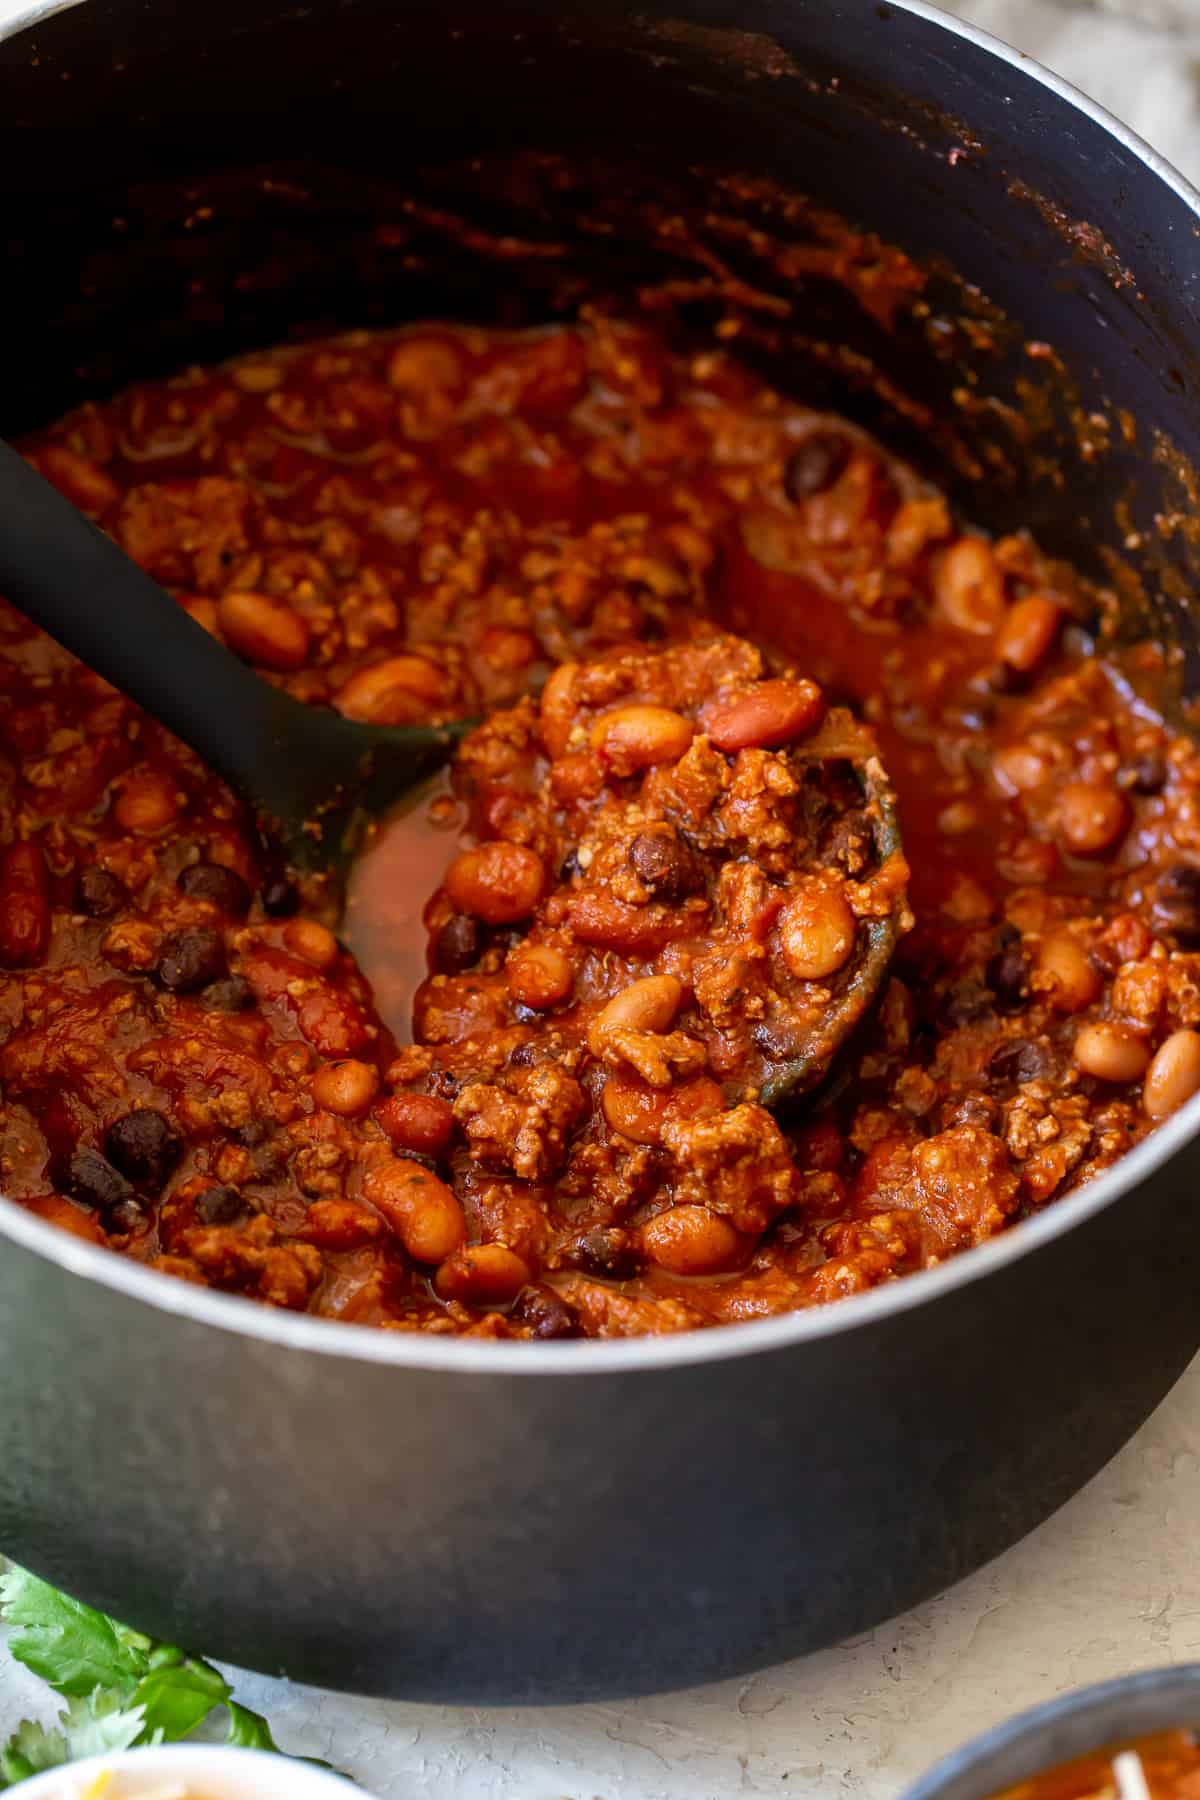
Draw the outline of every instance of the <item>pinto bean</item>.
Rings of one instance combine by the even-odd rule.
[[[49,445],[38,453],[37,462],[42,474],[81,510],[97,516],[116,504],[121,496],[121,490],[111,476],[90,459],[64,445]]]
[[[989,543],[976,536],[965,536],[933,557],[931,584],[935,607],[944,619],[961,630],[977,634],[991,634],[1001,625],[1005,614],[1005,591],[1003,574]]]
[[[441,1265],[466,1240],[466,1222],[459,1202],[450,1188],[422,1164],[408,1159],[392,1158],[371,1167],[363,1181],[364,1198],[382,1215],[415,1262]]]
[[[1057,602],[1045,595],[1033,594],[1016,601],[1006,614],[996,634],[995,648],[998,658],[1010,668],[1021,674],[1031,674],[1048,656],[1057,638],[1062,619],[1062,611]]]
[[[426,658],[415,655],[398,655],[360,669],[346,681],[334,696],[334,705],[343,716],[359,722],[379,724],[403,724],[447,698],[447,682],[442,670]]]
[[[1076,1036],[1073,1051],[1075,1061],[1084,1072],[1104,1081],[1112,1083],[1128,1083],[1139,1079],[1146,1073],[1151,1054],[1144,1042],[1124,1027],[1102,1021],[1085,1025]]]
[[[606,891],[595,889],[584,889],[572,895],[568,904],[568,918],[575,936],[580,942],[638,957],[655,955],[680,935],[678,914],[663,914],[658,908],[628,906]]]
[[[763,681],[733,701],[705,713],[708,739],[720,750],[730,755],[747,748],[777,748],[811,734],[821,722],[825,708],[824,696],[816,684],[806,679],[774,679]]]
[[[696,728],[682,715],[665,707],[645,704],[632,704],[617,708],[596,720],[591,733],[591,745],[612,767],[618,775],[628,775],[649,767],[678,761],[690,745]]]
[[[302,618],[288,605],[266,594],[234,591],[225,595],[217,603],[217,619],[226,641],[244,659],[258,666],[286,673],[299,668],[305,663],[309,644],[309,631]]]
[[[452,1253],[439,1267],[434,1278],[434,1289],[442,1299],[477,1305],[500,1305],[512,1300],[530,1281],[531,1271],[523,1258],[503,1244],[493,1242],[461,1247]]]
[[[1143,1093],[1143,1102],[1147,1115],[1156,1122],[1164,1119],[1177,1110],[1200,1089],[1200,1033],[1189,1029],[1180,1029],[1168,1036],[1155,1053],[1146,1072]]]
[[[725,1220],[705,1206],[691,1204],[673,1207],[655,1217],[642,1230],[642,1242],[647,1258],[658,1266],[678,1275],[695,1276],[713,1274],[732,1267],[741,1259],[744,1240]]]
[[[342,1117],[357,1118],[366,1113],[378,1089],[378,1072],[372,1065],[354,1058],[348,1058],[321,1066],[314,1074],[309,1085],[313,1099],[318,1107]]]
[[[420,1154],[437,1155],[449,1143],[454,1124],[453,1108],[446,1101],[434,1096],[399,1092],[378,1102],[375,1106],[373,1116],[391,1140],[404,1149]]]
[[[1097,781],[1078,781],[1065,784],[1058,796],[1058,834],[1063,847],[1069,852],[1080,857],[1099,856],[1112,848],[1123,835],[1129,822],[1129,805],[1123,794],[1113,784]]]
[[[720,1086],[708,1076],[698,1076],[669,1088],[655,1088],[631,1071],[621,1069],[607,1076],[601,1098],[602,1109],[610,1129],[638,1143],[654,1146],[661,1141],[663,1128],[669,1119],[688,1118],[721,1111],[724,1103]]]
[[[545,1010],[560,1004],[568,998],[573,987],[574,973],[570,960],[562,951],[546,944],[524,944],[509,957],[505,970],[505,977],[511,993],[518,1002],[535,1010]]]
[[[306,917],[289,920],[283,931],[283,939],[288,948],[315,968],[328,969],[338,960],[340,949],[337,938],[331,930],[319,921]]]
[[[1076,935],[1067,928],[1050,933],[1037,948],[1035,968],[1049,990],[1050,998],[1057,1009],[1066,1014],[1083,1010],[1097,999],[1102,989],[1103,976]]]
[[[454,860],[445,876],[445,888],[454,906],[461,912],[478,918],[491,925],[514,923],[529,917],[538,905],[546,887],[546,871],[541,858],[526,846],[500,841],[492,841],[460,853]]]
[[[658,975],[636,980],[609,1000],[589,1026],[588,1041],[593,1055],[601,1059],[608,1050],[616,1033],[629,1030],[658,1033],[668,1031],[682,1004],[683,988],[678,979],[670,975]]]
[[[145,767],[132,772],[120,789],[114,807],[114,820],[123,830],[152,835],[174,823],[180,811],[179,785],[169,770],[157,767]]]
[[[802,881],[785,903],[779,916],[780,941],[784,960],[793,975],[801,979],[823,979],[834,974],[845,965],[853,950],[856,934],[855,920],[843,893],[829,882],[811,878]]]
[[[0,964],[9,968],[29,967],[41,961],[49,946],[52,924],[48,870],[41,845],[28,839],[8,846],[0,857]]]

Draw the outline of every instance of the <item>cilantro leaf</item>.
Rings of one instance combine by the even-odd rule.
[[[160,1731],[165,1741],[174,1741],[187,1736],[203,1722],[214,1708],[227,1700],[232,1691],[217,1670],[202,1661],[189,1659],[185,1664],[152,1670],[138,1683],[132,1699],[144,1709],[146,1729]]]
[[[26,1719],[21,1721],[8,1741],[0,1750],[0,1785],[13,1784],[45,1769],[57,1766],[69,1758],[63,1732]]]
[[[230,1745],[254,1748],[282,1754],[271,1733],[267,1720],[260,1714],[229,1700],[226,1704],[229,1717],[229,1725],[225,1742]]]
[[[0,1578],[0,1614],[12,1629],[7,1642],[13,1656],[66,1696],[89,1696],[98,1685],[130,1693],[147,1666],[147,1654],[151,1641],[118,1625],[106,1615],[70,1598],[35,1576],[11,1564]]]
[[[59,1717],[57,1727],[47,1727],[24,1719],[0,1752],[0,1785],[15,1783],[35,1773],[80,1758],[121,1750],[146,1739],[142,1708],[123,1708],[115,1696],[98,1687],[89,1697],[73,1696]]]

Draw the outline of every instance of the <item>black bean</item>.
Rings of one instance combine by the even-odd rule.
[[[107,1212],[105,1220],[106,1228],[113,1233],[133,1234],[144,1229],[148,1221],[148,1215],[143,1205],[136,1199],[131,1197],[120,1201]]]
[[[827,489],[841,473],[849,459],[850,449],[846,439],[832,431],[818,430],[807,435],[790,457],[784,476],[785,491],[794,502],[799,502]]]
[[[177,884],[181,892],[190,898],[208,902],[232,918],[243,918],[249,909],[251,896],[247,885],[233,869],[214,862],[199,862],[183,869],[177,878]]]
[[[953,987],[946,996],[940,1010],[940,1016],[952,1029],[977,1022],[992,1013],[992,992],[975,979],[967,978]]]
[[[990,1056],[987,1067],[988,1074],[996,1080],[1024,1083],[1046,1078],[1054,1069],[1054,1056],[1049,1046],[1037,1040],[1015,1037],[1000,1045]]]
[[[438,931],[433,950],[434,967],[441,973],[457,973],[471,965],[478,957],[482,944],[482,935],[477,921],[465,914],[453,914]]]
[[[272,873],[265,877],[260,889],[259,898],[263,909],[270,917],[290,917],[300,909],[300,895],[295,883],[280,873]]]
[[[541,1285],[530,1285],[521,1290],[508,1315],[511,1322],[528,1329],[532,1338],[541,1340],[571,1338],[580,1335],[579,1320],[574,1308],[549,1288]]]
[[[1200,869],[1194,865],[1181,863],[1169,867],[1157,881],[1152,908],[1152,921],[1158,929],[1173,934],[1180,943],[1187,945],[1200,943]]]
[[[672,829],[664,831],[642,831],[634,838],[629,850],[629,860],[644,886],[658,899],[675,902],[699,891],[704,885],[703,871],[689,846]]]
[[[197,992],[223,976],[226,968],[224,948],[220,934],[214,930],[200,929],[185,929],[167,938],[161,946],[155,972],[160,985],[170,991],[180,993]]]
[[[234,1013],[247,1009],[254,1005],[254,994],[251,985],[244,977],[234,975],[214,982],[203,990],[202,1002],[205,1007],[212,1010]]]
[[[980,1093],[969,1093],[943,1109],[940,1125],[943,1130],[960,1125],[968,1125],[991,1131],[998,1124],[999,1110],[996,1102],[987,1095]]]
[[[987,984],[999,1009],[1007,1011],[1016,1010],[1022,1005],[1028,996],[1029,967],[1018,937],[1017,943],[1006,943],[990,958],[985,972]]]
[[[251,1210],[237,1190],[224,1186],[214,1186],[198,1196],[194,1204],[194,1216],[197,1222],[206,1225],[227,1225],[247,1215]]]
[[[128,893],[123,883],[115,876],[95,864],[84,867],[78,878],[76,902],[79,911],[94,919],[106,919],[115,916],[128,901]]]
[[[63,1185],[74,1198],[102,1212],[107,1212],[121,1203],[135,1199],[131,1184],[99,1151],[79,1145],[73,1152]]]
[[[572,847],[562,860],[559,871],[559,883],[568,883],[583,872],[578,853],[578,847]]]
[[[137,1108],[113,1122],[105,1133],[105,1151],[111,1162],[140,1189],[159,1194],[182,1156],[184,1146],[181,1134],[164,1114],[152,1108]]]
[[[574,1248],[572,1260],[584,1271],[594,1276],[618,1281],[628,1279],[635,1275],[640,1267],[640,1255],[630,1234],[618,1228],[598,1228],[583,1233]]]
[[[1166,761],[1160,753],[1150,752],[1140,756],[1121,768],[1118,773],[1118,784],[1140,795],[1153,795],[1159,793],[1166,783],[1168,772]]]

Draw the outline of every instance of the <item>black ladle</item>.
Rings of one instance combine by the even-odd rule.
[[[0,441],[0,594],[196,752],[235,789],[274,835],[293,865],[343,874],[368,820],[445,761],[471,721],[432,727],[378,727],[352,722],[329,710],[307,706],[261,678],[229,652],[11,447]]]

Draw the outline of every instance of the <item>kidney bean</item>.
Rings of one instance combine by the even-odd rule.
[[[49,946],[52,924],[48,870],[41,846],[36,841],[26,840],[9,845],[0,856],[0,964],[9,968],[28,967],[41,961]]]
[[[1073,1051],[1075,1061],[1084,1072],[1106,1082],[1125,1083],[1138,1080],[1145,1074],[1150,1061],[1150,1053],[1145,1043],[1126,1028],[1101,1021],[1084,1026],[1076,1036]]]
[[[1065,784],[1058,796],[1058,834],[1063,847],[1075,856],[1088,857],[1101,855],[1113,847],[1124,834],[1130,819],[1128,802],[1119,790],[1109,782],[1077,781]]]
[[[310,1205],[299,1234],[302,1240],[329,1252],[342,1252],[363,1248],[377,1240],[385,1227],[379,1215],[356,1201],[338,1198],[314,1200]]]
[[[615,1035],[623,1031],[662,1032],[669,1030],[682,1004],[684,990],[678,979],[670,975],[656,975],[634,981],[609,1000],[588,1027],[588,1043],[594,1057],[603,1058],[611,1049]]]
[[[688,1204],[672,1207],[647,1223],[642,1230],[642,1243],[647,1258],[658,1266],[678,1275],[695,1276],[714,1274],[733,1267],[743,1256],[743,1239],[725,1220],[705,1206]]]
[[[149,835],[158,833],[173,823],[180,812],[180,796],[177,781],[168,769],[156,767],[143,767],[133,771],[121,787],[114,806],[114,820],[124,830]]]
[[[720,1111],[724,1105],[720,1087],[707,1076],[698,1076],[670,1088],[654,1088],[631,1071],[621,1069],[607,1076],[601,1097],[602,1109],[610,1128],[635,1142],[650,1145],[659,1144],[666,1120],[695,1116]]]
[[[652,957],[680,936],[680,915],[627,905],[605,890],[583,889],[570,896],[567,909],[570,926],[576,938],[583,943],[637,957]]]
[[[182,1135],[163,1113],[154,1108],[137,1108],[112,1122],[105,1133],[104,1146],[108,1160],[138,1187],[155,1194],[160,1193],[182,1157],[184,1145]]]
[[[445,700],[449,694],[445,673],[428,659],[414,655],[401,655],[388,658],[359,670],[334,694],[334,705],[345,717],[359,722],[379,724],[403,724]]]
[[[1005,590],[1003,574],[990,545],[981,537],[965,536],[933,557],[931,571],[931,588],[936,608],[947,622],[966,632],[990,635],[1002,624],[1005,616]]]
[[[506,963],[505,976],[510,992],[518,1002],[534,1010],[546,1010],[560,1004],[570,996],[574,980],[574,972],[569,958],[560,950],[546,944],[525,944],[513,952]]]
[[[227,1226],[251,1215],[252,1209],[243,1197],[236,1189],[226,1186],[215,1186],[206,1190],[195,1199],[193,1212],[196,1222],[206,1226]]]
[[[997,631],[995,645],[997,655],[1008,667],[1021,674],[1031,674],[1046,658],[1054,647],[1062,620],[1062,611],[1057,602],[1045,595],[1033,594],[1016,601],[1008,611]]]
[[[186,866],[177,876],[177,885],[180,891],[189,898],[205,901],[232,918],[243,918],[249,910],[251,897],[249,889],[238,873],[225,865],[212,862],[200,862]]]
[[[540,1340],[570,1339],[580,1335],[580,1324],[576,1310],[551,1288],[543,1285],[528,1285],[520,1291],[508,1314],[509,1324],[527,1329],[531,1339]]]
[[[434,1278],[434,1288],[441,1299],[476,1305],[502,1305],[512,1300],[530,1280],[531,1272],[523,1258],[503,1244],[493,1242],[466,1246],[455,1250],[439,1267]]]
[[[378,1102],[374,1109],[373,1116],[390,1139],[404,1149],[423,1154],[436,1155],[449,1143],[455,1123],[451,1106],[444,1100],[434,1096],[400,1092]]]
[[[857,929],[855,919],[841,890],[818,878],[801,880],[784,905],[779,916],[780,943],[784,960],[792,974],[801,979],[824,979],[842,969],[853,951]]]
[[[297,1024],[308,1042],[322,1057],[337,1058],[353,1057],[368,1045],[370,1036],[366,1020],[360,1008],[349,994],[314,976],[312,982],[296,1009]]]
[[[219,932],[203,928],[192,928],[179,931],[166,938],[160,947],[154,975],[161,986],[171,992],[187,994],[197,992],[221,978],[226,971],[224,946]]]
[[[120,911],[129,901],[129,895],[123,883],[113,874],[96,864],[89,864],[81,870],[77,882],[75,902],[79,911],[92,919],[109,919]]]
[[[563,755],[574,729],[576,710],[575,685],[580,672],[579,663],[564,662],[554,669],[543,688],[540,703],[540,722],[543,741],[549,754],[556,759]]]
[[[224,595],[217,604],[217,617],[223,635],[232,648],[249,663],[280,672],[290,672],[304,665],[309,645],[309,630],[303,619],[288,605],[266,594],[235,591]]]
[[[1200,1089],[1200,1033],[1189,1029],[1180,1029],[1168,1036],[1155,1053],[1146,1072],[1143,1093],[1143,1102],[1147,1116],[1156,1121],[1164,1119],[1177,1110]]]
[[[530,917],[546,888],[546,872],[541,857],[525,846],[495,840],[464,851],[454,859],[445,877],[445,887],[451,901],[458,910],[492,925],[514,923]]]
[[[94,515],[100,515],[116,505],[121,497],[121,490],[111,476],[94,462],[65,446],[49,445],[40,450],[36,460],[41,473],[78,508]]]
[[[443,1264],[466,1239],[466,1222],[459,1202],[450,1188],[420,1163],[406,1159],[393,1158],[373,1166],[364,1177],[363,1192],[368,1202],[376,1208],[401,1241],[412,1260],[425,1264]]]
[[[1068,928],[1053,932],[1043,939],[1036,952],[1036,969],[1056,1008],[1066,1014],[1083,1010],[1097,1000],[1103,985],[1103,976],[1077,937]]]
[[[710,741],[721,751],[731,755],[745,748],[778,748],[812,733],[824,717],[825,704],[822,692],[816,684],[804,679],[774,679],[761,682],[734,701],[705,712],[705,724]]]
[[[342,1117],[356,1118],[366,1113],[377,1092],[379,1079],[377,1070],[370,1064],[354,1058],[348,1058],[321,1066],[312,1076],[310,1087],[313,1099],[318,1107]]]
[[[794,503],[799,503],[830,487],[845,467],[850,455],[850,447],[844,436],[830,430],[818,429],[807,434],[787,461],[784,474],[784,489]]]
[[[591,731],[591,744],[619,776],[625,776],[659,764],[676,762],[687,750],[695,733],[695,726],[681,714],[661,706],[645,704],[630,704],[615,709],[596,720]]]

